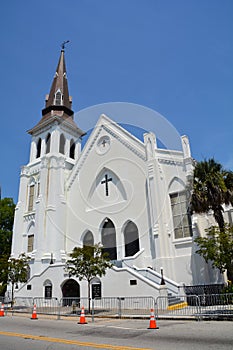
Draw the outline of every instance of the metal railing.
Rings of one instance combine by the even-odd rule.
[[[233,319],[233,294],[204,294],[202,295],[180,295],[178,301],[176,300],[174,304],[171,304],[169,296],[158,296],[156,299],[150,296],[146,297],[107,297],[96,299],[88,300],[88,298],[44,298],[40,297],[30,298],[16,297],[12,306],[9,302],[5,304],[5,312],[20,313],[24,313],[28,314],[32,313],[34,305],[36,305],[37,314],[54,315],[59,319],[62,316],[79,316],[81,313],[81,308],[84,307],[87,316],[96,317],[116,317],[120,318],[127,317],[137,317],[149,318],[151,309],[155,309],[155,314],[157,318],[194,318],[199,320],[207,318],[211,319],[222,318]],[[0,307],[4,303],[0,301]]]

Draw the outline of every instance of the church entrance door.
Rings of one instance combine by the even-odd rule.
[[[77,282],[73,279],[68,279],[62,286],[63,305],[64,306],[72,306],[75,302],[77,306],[78,305],[80,301],[80,286],[78,282]]]

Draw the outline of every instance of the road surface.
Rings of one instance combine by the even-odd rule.
[[[181,350],[195,350],[199,349],[204,350],[208,349],[219,350],[233,350],[233,323],[229,321],[171,321],[165,320],[157,322],[158,329],[148,329],[149,325],[149,320],[136,320],[98,319],[93,323],[87,319],[88,324],[80,325],[77,318],[64,320],[46,319],[39,316],[37,320],[31,320],[30,317],[10,316],[0,317],[0,349],[3,350],[70,350],[74,349],[87,350],[101,349],[122,350],[166,350],[175,348]]]

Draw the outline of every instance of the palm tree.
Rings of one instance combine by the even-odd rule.
[[[211,158],[211,159],[202,161],[196,163],[194,170],[193,191],[192,195],[191,204],[192,211],[199,213],[207,213],[212,210],[215,219],[218,225],[220,230],[224,230],[223,204],[229,205],[229,204],[233,205],[233,172],[223,169],[222,165]]]

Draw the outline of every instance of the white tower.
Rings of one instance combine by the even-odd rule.
[[[64,54],[64,48],[63,46],[60,56],[58,64],[49,95],[46,96],[46,103],[45,107],[42,111],[42,117],[38,124],[28,131],[32,137],[29,163],[22,168],[20,180],[19,198],[16,208],[13,237],[12,250],[12,257],[16,258],[22,253],[29,255],[31,259],[30,263],[31,275],[40,274],[50,263],[60,263],[65,262],[66,254],[65,250],[66,238],[66,198],[65,187],[66,179],[79,156],[81,149],[81,137],[85,133],[78,128],[73,119],[73,111],[71,110],[72,98],[69,96]]]

